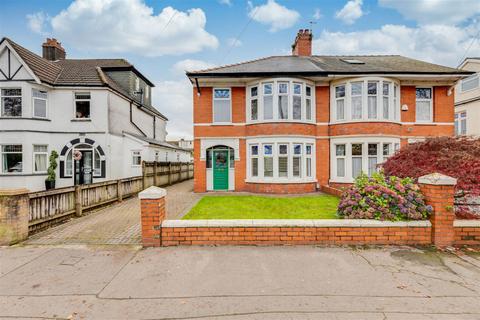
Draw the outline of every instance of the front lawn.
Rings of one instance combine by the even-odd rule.
[[[337,197],[327,195],[296,197],[284,197],[252,196],[206,196],[199,201],[183,218],[188,220],[203,219],[337,219],[336,213],[339,200]]]

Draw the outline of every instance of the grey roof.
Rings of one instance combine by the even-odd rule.
[[[171,149],[179,150],[184,151],[191,151],[191,150],[183,148],[180,147],[169,143],[164,141],[160,141],[155,139],[132,133],[124,131],[124,134],[127,134],[139,139],[150,144],[154,145]]]
[[[295,74],[326,76],[330,74],[369,74],[378,73],[409,74],[441,74],[460,75],[469,73],[461,70],[413,59],[397,55],[370,55],[368,56],[273,56],[245,62],[203,70],[187,72],[188,76],[195,77],[250,76],[254,75]],[[350,59],[360,60],[363,64],[352,64],[345,61]]]
[[[108,87],[124,96],[128,99],[133,100],[149,111],[166,120],[169,120],[153,106],[143,104],[135,97],[123,89],[112,79],[105,74],[103,70],[125,69],[126,68],[131,70],[144,80],[151,86],[154,85],[147,79],[125,59],[66,59],[54,61],[50,61],[41,57],[16,43],[8,38],[3,38],[0,42],[7,41],[40,80],[40,81],[53,86],[90,86],[95,87],[104,86]]]

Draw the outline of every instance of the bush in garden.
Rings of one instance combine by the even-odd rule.
[[[350,219],[365,219],[388,220],[398,221],[403,220],[423,220],[427,219],[432,211],[432,207],[425,204],[424,198],[418,187],[411,178],[386,177],[382,172],[373,174],[370,178],[364,174],[360,175],[355,181],[354,185],[347,189],[343,194],[338,207],[338,215],[343,218]]]
[[[435,172],[441,173],[458,179],[456,188],[457,196],[461,197],[466,195],[475,196],[480,196],[480,139],[467,138],[439,137],[408,145],[403,147],[394,155],[387,160],[382,166],[387,176],[408,177],[415,179],[421,176]]]

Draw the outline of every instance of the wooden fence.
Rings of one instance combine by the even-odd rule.
[[[137,194],[139,192],[153,185],[160,186],[165,186],[193,178],[193,163],[149,162],[142,162],[142,176],[113,180],[78,186],[61,188],[46,191],[34,192],[29,194],[30,201],[29,208],[29,232],[31,233],[44,229],[68,219],[73,216],[80,216],[85,212],[123,199]]]

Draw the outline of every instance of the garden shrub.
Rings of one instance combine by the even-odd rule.
[[[480,139],[467,138],[441,137],[428,139],[423,142],[414,143],[404,146],[394,155],[387,160],[382,166],[387,176],[408,177],[416,179],[421,176],[436,172],[453,177],[457,179],[456,191],[458,198],[466,195],[473,196],[480,196]]]
[[[398,221],[405,220],[423,220],[427,219],[432,211],[432,207],[425,204],[424,198],[419,188],[411,178],[386,177],[382,172],[378,173],[374,173],[371,178],[363,174],[356,179],[354,184],[343,193],[338,208],[338,215],[343,218],[350,219],[365,219],[388,220]]]

